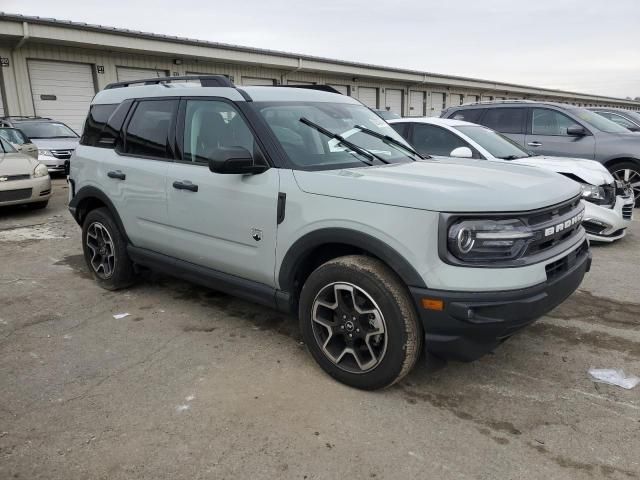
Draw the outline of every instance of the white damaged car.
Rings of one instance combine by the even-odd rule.
[[[510,139],[486,127],[459,120],[436,118],[402,118],[388,121],[392,127],[415,147],[419,153],[426,155],[475,159],[500,160],[543,168],[557,172],[580,183],[582,187],[582,197],[585,202],[585,214],[583,224],[591,241],[612,242],[624,237],[633,215],[634,201],[631,188],[614,179],[603,165],[593,160],[532,155]]]

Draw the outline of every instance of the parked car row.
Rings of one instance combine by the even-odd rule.
[[[32,209],[46,208],[51,194],[51,181],[46,166],[32,157],[19,152],[0,135],[0,206],[15,205],[26,205]]]
[[[185,77],[152,79],[110,85],[93,99],[80,143],[70,162],[69,210],[82,229],[82,245],[86,263],[99,285],[112,291],[133,284],[138,268],[152,268],[298,315],[304,341],[315,360],[329,375],[348,385],[365,389],[384,388],[398,381],[414,367],[423,349],[431,355],[468,361],[482,356],[565,300],[580,284],[592,261],[585,228],[585,190],[598,196],[611,179],[604,171],[581,165],[584,186],[565,175],[517,161],[493,161],[481,141],[460,147],[487,153],[486,161],[421,155],[382,118],[354,98],[330,92],[287,87],[237,87],[224,76],[200,76],[199,83],[177,83]]]

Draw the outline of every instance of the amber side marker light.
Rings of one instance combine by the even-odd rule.
[[[426,298],[422,298],[421,301],[422,306],[424,309],[438,311],[443,311],[444,309],[444,302],[441,300]]]

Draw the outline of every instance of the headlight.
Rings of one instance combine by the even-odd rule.
[[[450,226],[448,232],[448,249],[455,257],[465,262],[474,263],[515,259],[522,255],[530,241],[534,239],[534,234],[521,220],[513,219],[511,220],[466,220],[458,222]]]
[[[48,175],[48,170],[45,164],[39,163],[35,168],[33,174],[34,178],[41,177]]]
[[[38,150],[39,155],[48,156],[54,157],[50,150],[42,149],[44,150]]]
[[[581,184],[582,192],[582,197],[586,200],[605,200],[605,193],[604,188],[588,184]]]

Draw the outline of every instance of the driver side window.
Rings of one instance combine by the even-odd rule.
[[[578,123],[563,114],[552,110],[547,109],[533,108],[532,127],[532,134],[536,135],[567,136],[567,128]]]
[[[188,100],[186,104],[184,124],[183,151],[183,160],[187,162],[206,164],[218,148],[242,147],[249,151],[255,159],[261,158],[257,144],[251,131],[238,111],[232,104],[226,102],[213,100]]]
[[[474,150],[469,144],[454,134],[440,127],[426,124],[413,123],[413,141],[411,142],[418,152],[422,154],[442,156],[449,156],[452,151],[459,147],[468,147]]]

